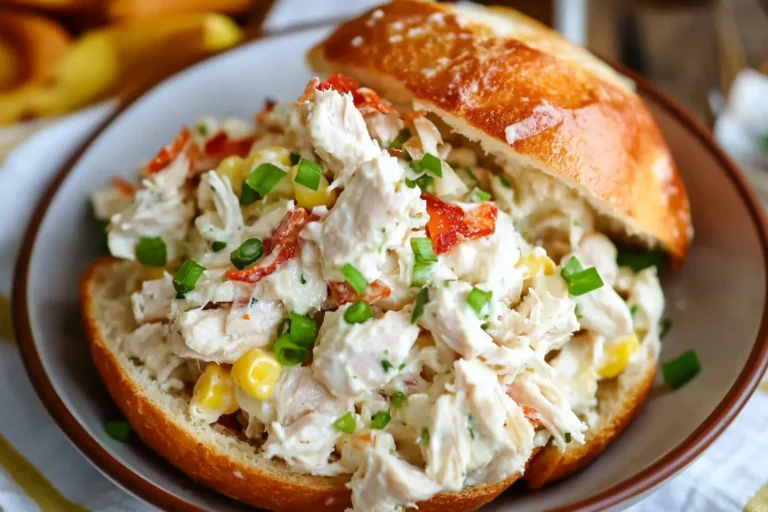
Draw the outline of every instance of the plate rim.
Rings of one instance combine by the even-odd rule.
[[[48,378],[35,345],[28,305],[28,283],[30,267],[30,257],[49,204],[66,178],[88,149],[117,118],[136,101],[177,75],[189,69],[188,67],[168,77],[148,90],[123,100],[118,106],[77,148],[60,168],[36,206],[25,232],[14,270],[12,293],[13,322],[19,349],[26,372],[39,398],[54,422],[84,457],[114,483],[139,499],[167,510],[202,512],[206,510],[178,496],[131,469],[114,457],[92,437],[66,406]],[[705,451],[733,421],[757,388],[768,365],[768,297],[764,297],[764,307],[759,329],[746,364],[722,400],[696,429],[670,451],[642,471],[600,492],[562,507],[552,508],[547,512],[600,510],[628,502],[651,491],[686,467]],[[745,204],[758,234],[766,275],[766,290],[768,290],[768,224],[762,207],[741,171],[718,145],[704,125],[647,79],[622,65],[606,60],[611,65],[636,83],[638,92],[649,96],[656,105],[665,110],[704,145],[731,180]],[[335,25],[340,20],[323,20],[251,38],[227,51],[234,50],[255,42],[262,42]],[[211,59],[228,52],[222,52],[202,60],[190,67],[203,66]]]

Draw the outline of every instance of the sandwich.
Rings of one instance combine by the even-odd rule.
[[[107,223],[106,240],[111,255],[94,263],[82,279],[81,303],[93,358],[110,393],[140,439],[196,481],[236,499],[273,511],[478,510],[519,479],[536,488],[582,469],[622,432],[644,403],[656,371],[665,303],[658,273],[661,260],[682,264],[693,233],[686,191],[659,130],[628,79],[551,31],[512,10],[397,0],[341,25],[307,56],[318,75],[286,102],[271,102],[251,120],[206,118],[187,128],[141,168],[141,185],[116,179],[115,186],[92,193],[95,215]]]

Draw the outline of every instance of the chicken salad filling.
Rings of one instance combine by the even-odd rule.
[[[313,78],[297,102],[270,104],[253,121],[202,119],[193,129],[185,128],[143,168],[141,186],[117,179],[113,187],[93,193],[95,215],[108,223],[107,242],[112,256],[139,262],[145,270],[130,299],[137,328],[122,341],[122,349],[142,365],[171,393],[190,393],[189,418],[241,431],[264,457],[284,461],[293,471],[323,476],[349,474],[355,510],[390,511],[408,507],[439,492],[503,480],[521,472],[536,446],[582,443],[596,416],[598,382],[617,377],[659,341],[664,299],[654,265],[636,269],[617,265],[617,246],[598,229],[598,220],[588,204],[564,185],[530,169],[509,169],[446,131],[421,110],[395,107],[376,93],[339,74],[323,82]]]

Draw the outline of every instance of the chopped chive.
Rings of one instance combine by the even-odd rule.
[[[258,260],[263,254],[263,244],[258,238],[252,238],[243,242],[238,248],[231,252],[230,257],[231,262],[237,269],[243,269]]]
[[[395,138],[391,141],[390,147],[396,149],[402,149],[402,145],[406,142],[411,138],[411,131],[407,128],[402,128],[398,133]]]
[[[347,412],[346,414],[340,417],[334,421],[333,425],[337,430],[347,434],[351,434],[355,431],[356,427],[356,420],[355,415],[351,412]]]
[[[768,133],[761,138],[761,139],[763,146],[768,149]]]
[[[480,202],[487,201],[491,199],[491,194],[487,192],[477,188],[475,188],[471,195],[471,202]]]
[[[417,440],[418,444],[423,446],[428,444],[430,439],[429,429],[428,431],[427,427],[423,427]]]
[[[676,358],[668,361],[662,364],[662,373],[667,384],[673,389],[678,389],[688,382],[700,372],[701,368],[701,363],[695,351],[689,349]]]
[[[636,314],[638,310],[638,306],[635,304],[629,308],[629,310],[631,315],[633,318]]]
[[[428,263],[435,263],[439,260],[434,252],[431,239],[425,237],[423,238],[413,238],[410,240],[410,244],[415,255],[417,262]]]
[[[200,135],[205,136],[208,134],[208,127],[205,123],[201,123],[197,125],[197,130]]]
[[[219,252],[227,247],[227,242],[221,241],[214,241],[212,244],[212,248],[214,252]]]
[[[502,176],[499,176],[499,179],[503,186],[508,189],[511,189],[511,185],[509,181],[506,177]]]
[[[177,293],[177,298],[181,298],[187,293],[193,290],[195,286],[205,269],[205,268],[200,265],[191,259],[186,259],[176,272],[172,280],[172,283]]]
[[[434,268],[432,263],[426,263],[416,262],[414,265],[412,276],[411,286],[418,287],[426,285],[432,278]]]
[[[419,166],[425,170],[434,174],[437,176],[442,178],[442,163],[440,159],[436,156],[430,153],[426,153],[423,158],[419,162]]]
[[[278,362],[283,366],[294,366],[299,365],[308,360],[312,354],[310,347],[298,344],[292,341],[290,334],[282,334],[275,342],[273,348]]]
[[[471,439],[474,440],[475,438],[475,432],[476,426],[474,418],[471,414],[467,416],[467,426]]]
[[[383,359],[382,361],[381,359],[381,365],[385,372],[388,372],[394,367],[392,363],[387,359]]]
[[[479,185],[480,184],[480,180],[470,167],[465,167],[465,171],[470,178],[477,184]]]
[[[564,435],[565,444],[566,443],[570,443],[572,440],[572,436],[570,432],[566,432]]]
[[[258,193],[244,182],[242,188],[240,198],[240,204],[246,206],[251,204],[255,202],[261,198]]]
[[[112,420],[105,423],[105,431],[109,437],[121,442],[127,442],[130,436],[131,430],[130,424],[124,420]]]
[[[482,315],[484,310],[489,303],[492,297],[492,292],[490,291],[486,292],[478,288],[474,287],[473,288],[468,295],[466,301],[478,316]]]
[[[405,183],[407,187],[412,188],[418,187],[424,192],[429,192],[434,181],[434,177],[430,176],[426,174],[424,174],[414,180],[406,179]]]
[[[322,166],[308,160],[302,158],[299,163],[299,166],[294,181],[314,191],[318,190],[322,174]]]
[[[620,252],[617,256],[617,265],[629,267],[636,273],[637,273],[651,266],[655,266],[659,269],[661,269],[665,261],[665,255],[660,251],[644,251],[640,252]]]
[[[147,237],[141,236],[138,241],[135,248],[135,253],[137,261],[143,265],[149,267],[164,267],[167,262],[167,248],[165,243],[161,237]]]
[[[429,294],[427,288],[424,288],[417,294],[412,314],[411,323],[416,323],[421,316],[423,316],[425,304],[429,301]]]
[[[571,295],[576,296],[582,295],[600,288],[604,284],[596,268],[592,267],[584,269],[576,257],[571,257],[561,271],[561,275],[565,282]]]
[[[407,395],[401,391],[395,391],[392,397],[392,407],[397,409],[402,407],[407,401]]]
[[[300,154],[291,152],[289,156],[290,165],[293,166],[299,163],[301,159],[301,155]]]
[[[342,267],[341,271],[347,281],[358,295],[363,294],[367,288],[369,284],[363,275],[351,264],[347,263]]]
[[[296,314],[292,312],[290,315],[290,337],[293,342],[299,345],[312,345],[316,340],[318,331],[317,324],[314,320],[306,316]]]
[[[275,165],[270,163],[263,163],[258,166],[245,180],[243,184],[243,192],[241,196],[241,204],[249,204],[260,198],[265,196],[286,176],[285,172]],[[249,200],[256,197],[248,203],[243,202],[246,195]],[[246,190],[250,191],[246,194]]]
[[[346,322],[352,324],[359,323],[363,323],[373,317],[371,306],[363,300],[359,300],[348,307],[344,314],[344,318]]]
[[[670,318],[666,318],[662,320],[661,325],[660,337],[662,338],[666,336],[671,330],[673,326],[673,322]]]
[[[378,429],[384,429],[389,423],[391,419],[391,416],[388,411],[377,411],[372,417],[371,424],[371,428]]]

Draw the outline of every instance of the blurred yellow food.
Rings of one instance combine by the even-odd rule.
[[[0,75],[8,82],[3,82],[0,88],[18,87],[47,80],[55,67],[71,45],[71,37],[58,22],[38,15],[7,9],[0,9],[0,39],[3,43],[2,58],[0,58]]]
[[[16,122],[26,117],[62,114],[119,92],[128,93],[141,89],[198,59],[236,44],[242,37],[241,31],[231,19],[219,14],[193,14],[114,25],[87,32],[78,38],[62,58],[48,80],[44,83],[0,93],[0,124]]]
[[[5,4],[31,8],[33,8],[58,12],[95,12],[101,9],[102,0],[3,0]]]
[[[122,0],[108,0],[105,7],[106,14],[111,19],[116,20],[137,19],[200,12],[215,12],[232,14],[244,12],[250,9],[253,4],[253,0]]]

